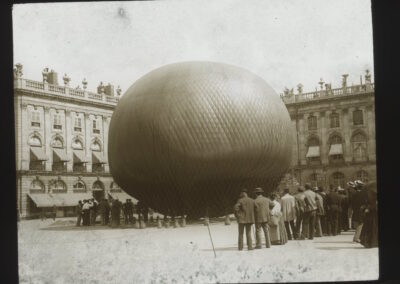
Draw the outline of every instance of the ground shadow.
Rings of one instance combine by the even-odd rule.
[[[236,246],[234,247],[229,247],[215,248],[215,251],[238,251],[238,247]],[[213,251],[212,247],[211,249],[202,249],[202,251]]]
[[[349,249],[366,249],[363,247],[317,247],[317,249],[324,250],[334,250]]]

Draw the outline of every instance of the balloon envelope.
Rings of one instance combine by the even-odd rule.
[[[184,62],[167,65],[150,72],[135,82],[125,93],[120,100],[113,114],[110,124],[108,150],[110,170],[114,179],[124,190],[160,213],[181,215],[186,214],[193,216],[220,216],[230,213],[241,189],[247,188],[250,193],[255,187],[261,187],[266,191],[274,190],[283,175],[288,169],[291,157],[292,135],[288,111],[279,96],[263,79],[248,71],[238,67],[221,63],[205,62]]]

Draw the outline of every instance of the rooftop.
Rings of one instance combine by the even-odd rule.
[[[42,71],[43,81],[36,81],[22,78],[22,64],[16,64],[14,71],[14,90],[30,91],[28,92],[44,95],[56,96],[60,98],[65,98],[83,100],[89,102],[98,102],[114,106],[118,103],[121,93],[119,86],[116,90],[116,94],[114,94],[114,86],[110,84],[104,86],[102,81],[97,88],[97,92],[91,92],[87,90],[87,84],[86,79],[81,80],[83,88],[78,87],[74,88],[69,86],[70,78],[65,74],[63,77],[64,85],[58,85],[57,74],[54,70],[49,71],[47,67]]]

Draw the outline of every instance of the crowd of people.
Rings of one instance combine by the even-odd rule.
[[[282,196],[275,192],[265,198],[263,189],[257,187],[253,192],[255,198],[249,198],[247,189],[243,189],[234,208],[235,215],[237,219],[239,228],[239,237],[238,246],[239,250],[243,250],[243,235],[245,230],[248,250],[253,250],[252,233],[252,228],[255,223],[255,237],[256,241],[255,248],[258,249],[262,247],[261,240],[263,230],[266,248],[276,244],[283,245],[290,240],[311,240],[315,237],[335,236],[351,229],[355,230],[353,241],[361,243],[366,248],[378,247],[377,203],[376,182],[366,184],[359,180],[347,182],[347,188],[336,187],[330,186],[328,193],[321,187],[313,187],[308,182],[303,186],[299,186],[296,193],[291,194],[287,187],[283,192]]]
[[[134,205],[131,199],[126,199],[126,203],[122,203],[118,198],[108,200],[103,198],[99,203],[94,198],[86,200],[79,201],[77,207],[77,221],[76,226],[92,226],[96,224],[96,220],[99,215],[101,220],[101,225],[108,225],[112,227],[117,227],[121,225],[121,217],[123,217],[125,224],[133,224],[137,221],[134,217]],[[139,218],[141,216],[139,211]]]

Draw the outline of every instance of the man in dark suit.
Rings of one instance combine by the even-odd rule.
[[[270,219],[270,208],[271,200],[263,196],[264,191],[260,188],[256,188],[254,192],[256,196],[255,201],[255,216],[256,238],[256,249],[261,249],[262,245],[261,244],[261,229],[263,230],[266,242],[266,247],[269,248],[271,247],[271,243],[268,223]]]
[[[328,194],[327,197],[328,210],[329,218],[329,235],[331,235],[335,236],[339,233],[340,233],[338,225],[339,225],[339,216],[341,209],[341,198],[337,192],[336,188],[332,188]]]
[[[239,250],[243,250],[243,237],[244,229],[246,229],[246,238],[247,242],[248,250],[252,250],[253,249],[252,245],[251,230],[252,223],[253,225],[255,221],[254,214],[254,200],[247,196],[247,189],[243,189],[240,194],[240,197],[236,204],[234,208],[235,215],[237,219],[239,227],[239,237],[238,246]]]

